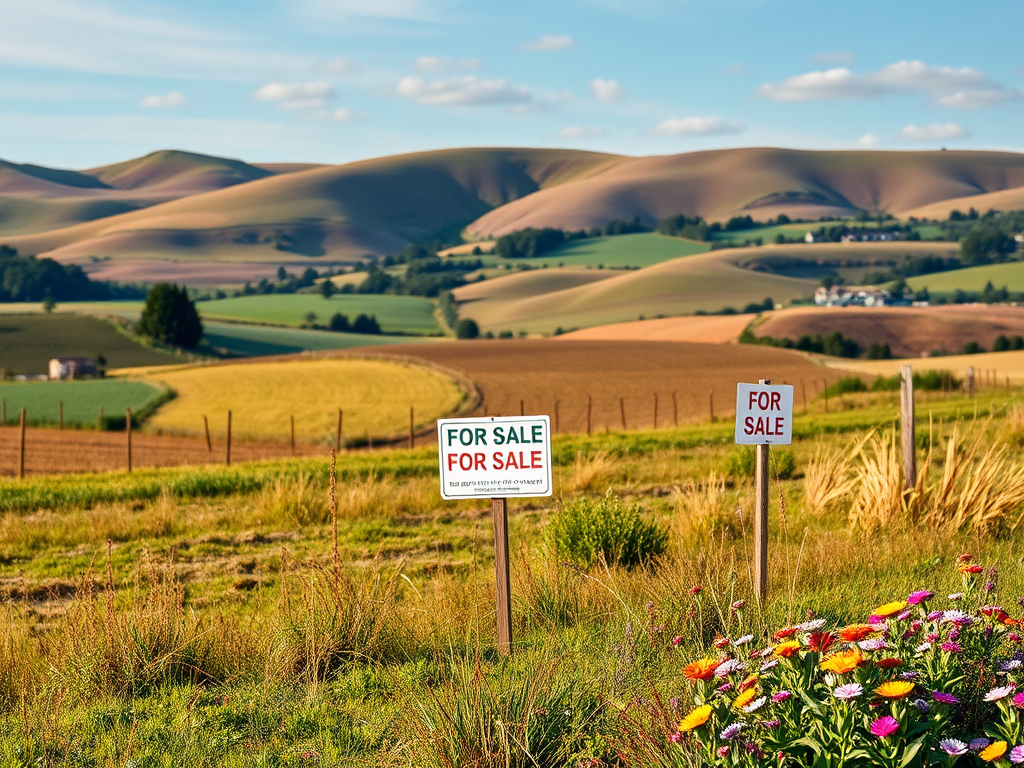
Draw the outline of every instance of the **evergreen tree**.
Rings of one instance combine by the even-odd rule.
[[[156,285],[149,291],[138,328],[141,333],[168,344],[185,347],[196,347],[203,335],[202,323],[194,303],[189,297],[184,287],[179,288],[176,284],[161,283]]]

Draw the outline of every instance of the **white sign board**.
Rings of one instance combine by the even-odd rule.
[[[738,383],[737,390],[735,440],[737,444],[755,445],[759,444],[786,445],[791,443],[792,437],[794,387],[790,385],[774,385]]]
[[[547,496],[552,495],[552,475],[550,421],[547,416],[524,416],[520,417],[487,417],[438,420],[438,435],[440,466],[440,489],[443,499],[479,498],[501,498]]]

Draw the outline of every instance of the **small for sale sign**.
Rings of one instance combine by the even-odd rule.
[[[735,440],[737,444],[758,445],[785,445],[792,443],[792,431],[794,387],[789,385],[749,384],[739,383],[737,389]]]
[[[445,499],[550,496],[552,492],[552,475],[550,421],[547,416],[524,416],[520,417],[492,417],[444,419],[438,421],[441,496]]]

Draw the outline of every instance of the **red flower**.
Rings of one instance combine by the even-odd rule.
[[[715,648],[720,649],[720,650],[726,648],[730,645],[730,641],[718,634],[713,642]]]
[[[808,646],[811,651],[815,651],[824,652],[832,645],[836,638],[829,632],[815,632],[808,635]]]
[[[797,627],[789,627],[778,631],[773,635],[773,639],[777,641],[781,641],[790,637],[797,631]]]
[[[877,660],[875,663],[880,667],[884,669],[888,669],[902,665],[902,660],[894,657],[890,657]]]

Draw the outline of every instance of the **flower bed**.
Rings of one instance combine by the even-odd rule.
[[[714,766],[792,765],[819,768],[869,766],[904,768],[933,765],[1024,764],[1024,688],[1017,692],[1024,655],[1021,623],[1000,606],[986,603],[995,596],[995,575],[964,553],[958,560],[964,591],[947,596],[941,610],[933,592],[923,590],[877,608],[864,623],[827,630],[824,620],[815,619],[777,631],[765,647],[755,647],[751,635],[715,641],[721,653],[686,664],[684,674],[692,688],[694,707],[680,718],[677,729],[668,734],[669,751],[675,750],[680,762]]]

